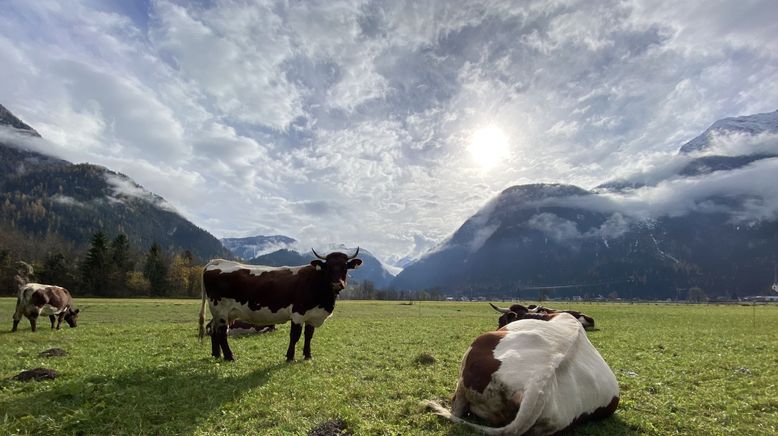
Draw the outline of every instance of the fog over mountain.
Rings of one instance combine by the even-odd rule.
[[[776,112],[717,121],[700,136],[682,146],[679,152],[649,170],[587,190],[570,185],[548,184],[521,185],[506,189],[482,208],[444,242],[399,274],[394,284],[401,288],[440,287],[447,290],[468,292],[483,289],[509,293],[545,287],[558,287],[557,293],[565,296],[604,293],[617,290],[630,296],[653,297],[676,297],[679,291],[698,285],[713,295],[745,295],[763,292],[771,285],[773,266],[778,259],[778,117]]]
[[[269,235],[271,236],[260,235],[247,237],[239,238],[225,238],[221,239],[222,244],[236,256],[244,260],[247,260],[282,249],[291,248],[298,242],[291,237],[280,235]]]

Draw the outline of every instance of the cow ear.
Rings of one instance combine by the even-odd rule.
[[[75,309],[74,313],[78,314],[80,311],[80,309]]]
[[[349,269],[355,269],[359,267],[363,263],[361,259],[353,259],[349,261],[347,267]]]
[[[310,264],[314,267],[317,271],[323,269],[325,263],[320,260],[312,260]]]

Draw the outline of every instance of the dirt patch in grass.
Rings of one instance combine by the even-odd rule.
[[[432,355],[430,353],[424,352],[420,354],[414,359],[414,363],[415,363],[419,365],[431,365],[435,363],[436,362],[436,358]]]
[[[60,348],[52,348],[41,352],[38,356],[41,357],[59,357],[66,356],[68,353],[64,350]]]
[[[348,436],[352,434],[346,427],[345,423],[339,419],[337,420],[333,420],[327,421],[312,429],[308,432],[308,436]]]
[[[58,372],[52,369],[44,368],[36,368],[24,371],[18,374],[11,379],[21,381],[39,381],[49,379],[55,379],[59,374]]]

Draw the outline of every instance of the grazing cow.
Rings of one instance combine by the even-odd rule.
[[[203,290],[199,321],[200,325],[200,339],[205,335],[204,312],[207,297],[212,318],[211,340],[213,357],[219,357],[222,351],[225,360],[235,360],[228,344],[227,337],[230,322],[237,319],[258,325],[279,324],[291,320],[290,340],[286,356],[288,362],[294,360],[296,346],[305,324],[304,335],[305,339],[303,351],[305,359],[311,359],[310,342],[315,330],[332,314],[338,293],[346,287],[347,271],[359,267],[363,261],[357,258],[359,247],[353,257],[336,251],[324,257],[313,251],[317,258],[308,265],[293,267],[276,267],[248,265],[221,259],[212,260],[205,266],[203,274]]]
[[[73,301],[69,292],[64,288],[56,286],[36,283],[25,283],[20,289],[17,300],[16,309],[13,318],[12,332],[15,332],[23,315],[29,319],[32,332],[36,331],[38,316],[43,315],[48,315],[51,323],[51,328],[55,329],[55,317],[57,318],[56,329],[59,330],[64,319],[70,327],[76,327],[79,309],[73,309]]]
[[[490,303],[491,307],[503,314],[498,321],[499,327],[502,327],[508,323],[518,319],[538,319],[547,320],[559,313],[566,313],[570,314],[578,320],[586,330],[593,330],[595,327],[595,322],[593,318],[580,312],[572,310],[558,310],[547,308],[542,306],[530,305],[527,307],[516,303],[508,308],[501,308]]]
[[[438,414],[454,422],[467,425],[487,434],[549,434],[558,432],[584,420],[606,418],[614,413],[619,401],[618,383],[612,371],[588,339],[581,323],[568,313],[560,313],[546,321],[539,319],[523,319],[510,323],[496,331],[483,334],[476,339],[465,354],[451,410],[431,401],[424,402]],[[467,411],[485,420],[490,426],[479,425],[463,419]]]

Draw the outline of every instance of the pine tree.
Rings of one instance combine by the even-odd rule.
[[[112,242],[110,250],[111,268],[110,286],[115,296],[126,296],[128,293],[128,286],[129,274],[133,268],[133,263],[130,257],[130,249],[129,240],[125,234],[120,233]]]
[[[101,231],[94,235],[91,242],[91,246],[82,264],[81,273],[85,290],[96,295],[106,295],[106,287],[108,281],[109,265],[108,242],[104,233]]]
[[[42,283],[52,284],[64,287],[72,291],[78,286],[76,275],[66,258],[61,252],[57,252],[48,254],[45,259],[38,275]]]
[[[144,269],[144,275],[150,284],[151,295],[162,296],[166,295],[168,286],[167,282],[168,274],[168,267],[160,246],[155,241],[150,248],[145,260]]]

